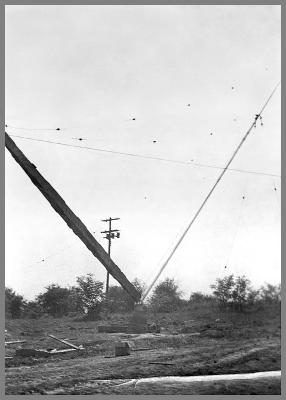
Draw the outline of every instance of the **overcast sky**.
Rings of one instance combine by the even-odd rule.
[[[7,5],[6,10],[6,121],[8,134],[58,142],[191,162],[187,165],[105,153],[12,137],[18,146],[59,193],[106,249],[107,243],[100,232],[108,227],[100,220],[109,217],[121,217],[113,226],[121,231],[121,238],[112,241],[112,257],[130,281],[137,277],[147,283],[151,282],[171,248],[195,213],[222,170],[191,165],[196,162],[223,167],[280,78],[280,6],[265,5],[249,6],[138,6],[23,6]],[[256,288],[267,282],[280,283],[280,178],[254,174],[228,171],[161,276],[174,278],[187,298],[194,291],[210,292],[209,285],[226,274],[246,275]],[[65,286],[75,284],[77,276],[93,272],[98,280],[105,280],[106,270],[74,234],[6,151],[6,284],[30,300],[52,282]],[[232,163],[233,168],[280,175],[280,86],[263,113],[263,127],[259,122]],[[60,131],[32,130],[58,127],[64,129]]]

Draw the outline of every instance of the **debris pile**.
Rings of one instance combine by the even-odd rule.
[[[68,346],[70,348],[66,349],[37,349],[26,347],[26,345],[19,347],[15,350],[15,357],[47,357],[51,355],[61,354],[69,352],[82,350],[84,349],[82,345],[78,346],[75,345],[71,343],[66,340],[57,338],[53,335],[48,335],[49,337],[62,343]],[[12,340],[14,341],[9,341],[5,342],[5,346],[12,344],[26,343],[26,341],[22,340]],[[9,359],[14,357],[7,356],[5,358]],[[5,334],[6,336],[6,332],[5,330]]]

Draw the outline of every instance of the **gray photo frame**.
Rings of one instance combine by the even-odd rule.
[[[1,1],[0,12],[0,27],[1,31],[0,35],[1,41],[0,73],[1,93],[1,123],[0,148],[1,153],[0,162],[0,184],[1,188],[0,193],[1,197],[0,202],[1,231],[0,250],[1,263],[0,274],[1,272],[0,281],[2,286],[0,303],[1,327],[1,332],[4,332],[5,326],[5,224],[5,136],[4,138],[5,124],[5,55],[5,6],[14,5],[59,5],[55,2],[30,2],[26,4],[20,1]],[[286,239],[285,230],[285,203],[286,199],[285,180],[285,149],[286,145],[285,130],[285,114],[282,112],[281,119],[282,126],[281,135],[281,173],[282,177],[281,182],[281,202],[282,206],[281,213],[281,240],[282,244],[281,257],[281,265],[282,309],[285,309],[285,246],[282,246]],[[281,96],[282,111],[285,108],[285,95],[284,91],[286,62],[285,64],[285,26],[286,14],[284,2],[274,2],[273,4],[281,7],[281,19],[282,47],[281,51],[282,57]],[[282,373],[281,380],[281,395],[271,396],[265,396],[271,398],[283,398],[286,394],[285,367],[286,362],[285,357],[285,334],[286,330],[285,313],[281,313],[281,369]],[[4,358],[5,352],[4,335],[1,335],[2,341],[1,352],[2,356],[1,369],[0,394],[5,397],[4,391],[5,383],[5,365]],[[86,1],[84,5],[100,5],[104,4],[117,5],[130,5],[154,5],[154,2],[146,1],[137,3],[131,2],[123,2],[115,1],[106,3],[93,1]],[[155,5],[177,5],[177,3],[165,1],[156,1]],[[61,2],[60,5],[74,5],[80,4],[77,2],[69,1],[71,2]],[[126,395],[112,395],[111,398],[120,399],[124,399]],[[251,5],[258,5],[269,4],[268,2],[251,2]],[[163,395],[162,398],[180,398],[179,396]],[[235,3],[235,5],[249,5],[249,3],[240,1]],[[193,3],[181,1],[179,4],[193,5],[198,3]],[[213,398],[213,395],[204,395],[203,398]],[[201,5],[213,5],[215,4],[206,2]],[[12,395],[12,398],[20,398],[20,395]],[[201,396],[194,395],[189,398],[200,398]],[[239,396],[243,398],[248,397],[253,399],[253,396]],[[222,5],[234,5],[229,2]],[[232,398],[233,396],[226,395],[225,398]],[[105,396],[96,394],[101,398]],[[148,395],[150,399],[154,395]],[[218,395],[216,396],[218,399],[222,396]],[[255,397],[260,399],[260,395]],[[80,398],[83,396],[75,396]]]

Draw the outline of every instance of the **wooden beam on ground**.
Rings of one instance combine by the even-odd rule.
[[[15,160],[27,174],[33,183],[40,191],[49,202],[54,209],[64,220],[67,224],[93,254],[104,266],[107,270],[120,284],[130,295],[137,303],[140,299],[141,295],[134,286],[126,277],[119,268],[112,260],[102,246],[97,241],[80,219],[75,215],[55,189],[50,184],[37,170],[37,169],[16,145],[5,131],[5,145]]]
[[[8,345],[20,343],[24,343],[27,341],[23,340],[16,340],[12,341],[5,341],[5,346]]]
[[[57,350],[57,349],[52,350],[49,352],[51,355],[56,354],[62,354],[75,351],[78,349],[70,348],[68,349],[61,349]]]
[[[58,338],[53,335],[48,335],[49,337],[62,343],[72,348],[77,350],[81,350],[83,349],[82,346],[77,346],[65,340],[61,339]]]

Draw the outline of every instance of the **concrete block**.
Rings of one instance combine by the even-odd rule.
[[[130,355],[131,350],[130,349],[129,344],[126,342],[117,342],[115,345],[115,357],[121,356],[125,356]]]

